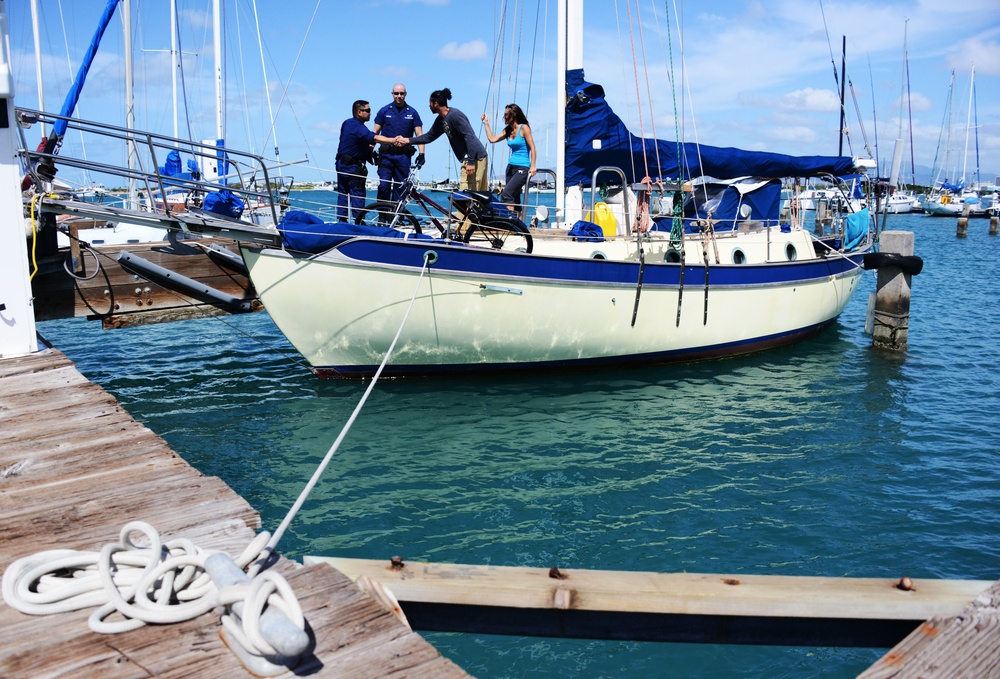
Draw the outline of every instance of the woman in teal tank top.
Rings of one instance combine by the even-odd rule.
[[[494,144],[506,138],[511,154],[506,170],[506,184],[500,198],[501,202],[505,204],[521,217],[522,213],[521,196],[522,191],[529,178],[536,174],[536,148],[528,121],[521,108],[516,104],[510,104],[505,107],[504,117],[505,127],[500,133],[494,135],[490,127],[486,113],[482,115],[489,142]]]

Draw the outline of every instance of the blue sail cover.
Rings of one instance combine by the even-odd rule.
[[[71,117],[78,101],[87,75],[96,55],[99,44],[120,0],[109,0],[100,19],[99,24],[80,66],[76,77],[65,99],[60,115],[66,117]],[[64,120],[57,120],[53,125],[53,133],[60,138],[64,136],[67,128],[68,122]]]
[[[606,102],[603,88],[599,85],[585,82],[583,69],[567,70],[566,145],[566,186],[589,186],[594,172],[598,167],[608,165],[622,168],[629,183],[637,182],[647,176],[655,180],[685,180],[701,176],[723,179],[751,176],[766,178],[807,177],[823,174],[846,175],[855,171],[853,158],[837,156],[797,156],[684,143],[679,144],[682,163],[678,163],[678,142],[640,138],[631,134]],[[600,141],[600,149],[594,148],[595,139]]]

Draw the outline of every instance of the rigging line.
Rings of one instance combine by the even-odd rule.
[[[640,7],[639,0],[636,0],[636,13],[640,44],[640,48],[643,60],[647,94],[647,105],[649,106],[651,131],[655,156],[657,163],[658,177],[660,176],[659,167],[659,162],[658,142],[655,125],[655,114],[653,108],[653,101],[649,78],[649,73],[648,60],[646,54]],[[649,175],[648,161],[645,168],[646,175]]]
[[[904,64],[906,81],[907,106],[909,121],[908,127],[909,131],[909,135],[911,162],[911,181],[912,185],[916,186],[915,169],[915,160],[913,144],[912,106],[910,96],[910,82],[908,62],[908,47],[904,39]]]
[[[75,73],[70,56],[70,53],[62,5],[62,0],[59,0],[57,4],[60,18],[60,22],[62,29],[67,65],[72,78],[72,74]],[[83,129],[79,130],[81,149],[81,154],[84,160],[86,160],[86,153]],[[83,172],[89,184],[94,184],[93,180],[88,169],[84,167]],[[76,108],[77,116],[83,118],[82,108],[78,102]],[[44,126],[42,129],[44,134]]]
[[[620,9],[618,4],[618,0],[615,0],[615,12],[619,49],[619,61],[622,71],[622,84],[627,83],[626,61],[623,49],[622,32],[620,24]],[[627,95],[627,89],[625,98],[624,96],[626,120],[626,125],[630,130],[632,126],[630,98]],[[630,165],[634,166],[635,160],[635,155],[634,146],[629,144],[629,159]]]
[[[298,51],[288,76],[287,83],[283,83],[282,88],[282,95],[276,110],[279,114],[285,101],[296,69],[316,18],[322,0],[317,0],[317,2],[309,22]],[[277,119],[272,116],[269,133],[265,139],[264,144],[274,131]],[[275,151],[276,157],[278,152],[277,142],[275,139]]]
[[[840,80],[838,76],[837,68],[830,38],[822,0],[819,0],[824,29],[830,55],[831,63],[833,68],[834,78],[837,91],[840,89]]]
[[[178,62],[181,80],[181,91],[184,104],[185,120],[187,128],[188,139],[194,140],[193,132],[191,126],[191,118],[187,95],[187,87],[184,67],[183,62],[183,47],[181,43],[181,38],[179,25],[170,28],[177,33],[176,37],[178,49]]]
[[[239,63],[240,91],[243,104],[243,114],[244,132],[248,146],[253,154],[257,155],[257,151],[252,132],[252,127],[250,119],[250,107],[247,90],[248,90],[248,83],[246,73],[246,61],[240,58]],[[238,2],[236,6],[237,14],[235,22],[238,53],[243,55],[242,31],[239,15],[241,8]]]
[[[515,8],[520,7],[517,20],[515,26],[517,32],[516,47],[516,57],[513,70],[514,76],[513,96],[509,99],[516,102],[520,64],[521,48],[523,37],[524,15],[524,3],[519,0],[516,3]],[[513,41],[514,31],[512,31],[512,39]]]
[[[687,89],[687,100],[692,116],[692,126],[699,173],[702,173],[702,158],[700,148],[700,144],[694,107],[694,100],[690,90],[690,82],[687,77],[686,59],[682,36],[679,41],[682,77],[682,96],[685,86]],[[706,182],[702,182],[701,186],[706,202],[708,198],[708,187]],[[675,4],[675,13],[676,11],[676,0],[674,0]],[[678,29],[681,28],[678,21]]]
[[[483,109],[492,119],[496,120],[499,104],[499,93],[502,79],[506,26],[506,14],[507,0],[503,0],[493,18],[496,29],[496,38],[494,42],[494,57],[489,80],[490,84],[486,94]],[[489,165],[494,166],[498,151],[492,143],[487,145],[487,154],[490,160]],[[485,126],[480,120],[479,129],[484,130]]]
[[[644,125],[638,75],[638,66],[635,53],[635,40],[633,34],[631,11],[631,0],[626,0],[630,43],[632,55],[632,65],[635,78],[635,87],[637,106],[639,118],[639,126],[640,136],[643,140],[642,148],[643,164],[645,168],[648,164],[645,144],[644,142],[645,136]],[[625,198],[627,201],[627,193]]]
[[[377,383],[383,370],[392,354],[406,324],[422,282],[424,276],[427,272],[432,251],[427,251],[424,256],[424,262],[409,304],[397,332],[372,380],[343,428],[282,522],[273,534],[266,547],[267,551],[274,552],[277,545],[287,528],[319,480],[333,456],[346,436]]]
[[[264,144],[266,144],[272,133],[274,134],[274,142],[275,158],[279,160],[278,149],[278,143],[274,126],[275,117],[271,102],[270,89],[268,84],[266,64],[264,57],[263,41],[261,36],[259,18],[256,0],[253,0],[252,4],[254,20],[257,35],[259,52],[260,54],[265,95],[268,105],[269,116],[271,121],[271,128],[265,138]],[[282,172],[279,168],[279,176],[282,176]],[[315,9],[313,16],[315,19]],[[318,10],[318,1],[316,9]],[[308,37],[308,28],[306,34]]]
[[[877,120],[875,101],[875,92],[871,65],[870,56],[870,52],[867,56],[868,58],[869,76],[872,95],[873,122],[874,144],[876,168],[879,167]],[[900,124],[900,137],[901,135],[901,131],[902,121],[900,117],[899,126]],[[878,174],[878,170],[876,170],[876,177]]]
[[[973,107],[975,138],[975,153],[976,167],[975,182],[977,190],[979,189],[980,181],[980,163],[979,154],[978,131],[978,113],[975,94],[975,84],[973,81],[971,99]]]
[[[682,179],[681,166],[682,161],[680,123],[678,112],[676,80],[673,68],[673,58],[670,19],[670,9],[667,5],[666,13],[668,52],[669,61],[668,68],[675,125],[675,141],[678,167],[677,188],[672,194],[672,214],[671,229],[669,245],[679,252],[681,261],[679,294],[678,301],[678,315],[677,322],[679,326],[680,305],[683,288],[684,256],[683,241],[683,221],[682,217],[683,205]],[[674,6],[676,11],[676,2]]]
[[[529,69],[528,86],[528,92],[525,104],[526,108],[530,109],[531,97],[533,81],[534,66],[539,32],[539,17],[542,4],[540,0],[536,0],[536,15],[534,25],[533,41]]]
[[[869,156],[872,156],[872,152],[868,140],[865,127],[863,123],[862,117],[858,100],[854,89],[852,80],[848,78],[848,85],[851,91],[852,100],[854,104],[858,118],[859,126],[861,130],[865,150],[868,152]],[[849,131],[847,135],[849,150],[853,156],[853,150],[850,141]]]

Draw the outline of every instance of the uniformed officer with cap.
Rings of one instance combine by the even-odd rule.
[[[393,101],[380,109],[374,119],[374,132],[392,138],[399,136],[410,137],[422,134],[422,121],[416,109],[406,103],[407,90],[404,84],[396,83],[392,89]],[[400,184],[409,176],[413,148],[384,143],[380,148],[378,167],[378,173],[380,180],[377,196],[379,201],[399,200]],[[425,158],[423,145],[419,145],[418,154],[414,162],[417,169],[423,166]]]

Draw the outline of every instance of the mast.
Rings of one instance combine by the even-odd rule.
[[[967,123],[965,141],[965,147],[963,159],[963,167],[961,180],[964,185],[966,177],[968,154],[969,139],[971,126],[971,119],[973,103],[974,81],[974,76],[975,68],[973,64],[971,71],[970,78],[970,85],[969,104],[967,114]]]
[[[557,217],[565,218],[565,148],[566,126],[566,72],[571,69],[579,69],[583,67],[582,31],[583,25],[583,0],[559,0],[557,11],[557,70],[559,75],[556,104],[556,211]]]
[[[908,19],[904,24],[904,64],[906,84],[908,119],[908,131],[911,161],[911,185],[916,186],[915,167],[915,160],[913,142],[912,109],[910,94],[910,83],[908,63]]]
[[[6,9],[6,3],[0,1],[0,207],[3,217],[0,221],[0,322],[0,356],[9,357],[26,355],[38,351],[28,260],[26,256],[22,197],[19,190],[21,170],[18,159],[17,123],[14,118],[14,81],[10,56]]]
[[[131,0],[123,0],[122,5],[122,12],[124,35],[125,96],[126,114],[125,121],[127,130],[135,130],[135,120],[133,82],[133,48],[131,26]],[[137,164],[137,151],[134,139],[130,137],[127,144],[128,166],[130,173],[128,197],[128,205],[130,209],[136,209],[138,204],[137,191],[137,180],[134,175]]]
[[[220,0],[213,0],[213,23],[214,71],[216,106],[216,139],[220,141],[224,139],[223,104],[222,70],[221,27],[221,5]]]
[[[178,33],[177,8],[177,0],[170,0],[171,53],[172,77],[173,128],[173,135],[175,139],[179,139],[178,102],[177,75],[179,68],[179,57],[177,41]]]
[[[944,168],[945,181],[948,181],[948,177],[950,168],[951,135],[953,123],[953,105],[954,82],[955,74],[953,69],[951,75],[948,98],[947,119],[946,151],[945,155]]]
[[[842,40],[842,57],[840,103],[840,129],[838,151],[838,156],[843,156],[843,139],[845,131],[846,121],[845,96],[846,74],[846,34]]]
[[[45,112],[43,81],[41,55],[39,23],[38,10],[38,0],[31,0],[31,13],[36,66],[36,78],[38,98],[38,109]],[[40,123],[41,136],[46,137],[45,123]]]

